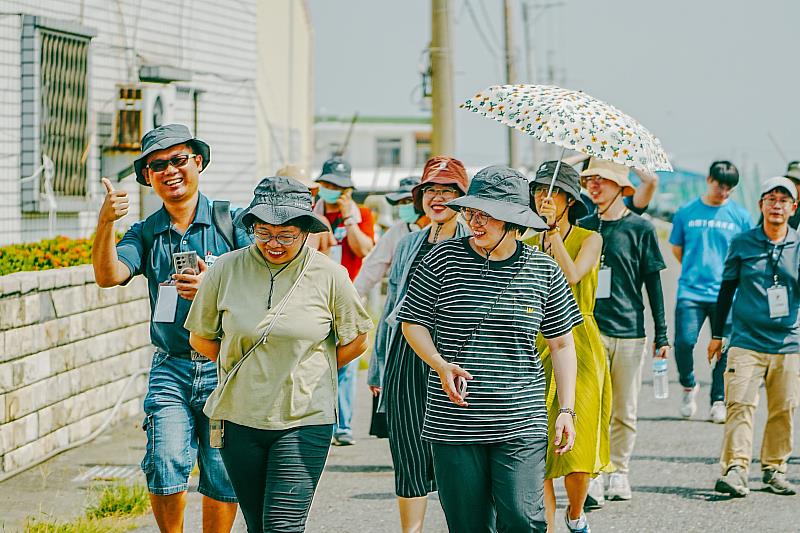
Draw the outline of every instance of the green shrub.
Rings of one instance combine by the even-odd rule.
[[[140,484],[131,485],[119,483],[119,484],[108,485],[97,491],[96,502],[86,510],[86,516],[92,518],[101,518],[110,516],[131,515],[140,515],[146,513],[150,506],[148,493],[146,487]]]
[[[0,247],[0,276],[22,271],[34,271],[82,265],[91,263],[92,238],[74,239],[62,236],[57,237],[32,243],[18,244]],[[121,235],[117,235],[117,240],[121,239]]]

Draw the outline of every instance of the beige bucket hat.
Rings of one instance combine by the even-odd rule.
[[[626,166],[592,157],[587,168],[580,173],[581,179],[581,185],[585,188],[585,178],[591,176],[597,176],[612,181],[622,187],[622,196],[631,196],[635,193],[635,189],[628,177],[630,168]]]

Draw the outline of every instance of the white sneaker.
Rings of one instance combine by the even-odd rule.
[[[611,501],[620,500],[630,500],[632,497],[630,486],[627,474],[619,473],[610,473],[609,480],[609,485],[606,491],[606,499]]]
[[[710,412],[710,420],[714,423],[720,424],[724,424],[726,420],[727,411],[725,403],[722,401],[715,401],[712,405]]]
[[[684,388],[683,390],[680,411],[681,416],[685,418],[689,418],[693,416],[697,410],[696,397],[700,385],[696,384],[693,388]]]
[[[603,479],[604,475],[602,473],[590,480],[587,495],[584,504],[584,509],[598,509],[603,507],[604,503],[604,483]]]

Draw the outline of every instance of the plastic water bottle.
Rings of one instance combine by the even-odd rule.
[[[653,358],[653,377],[654,397],[657,399],[668,399],[668,362],[666,358]]]

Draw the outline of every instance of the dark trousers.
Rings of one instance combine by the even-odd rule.
[[[546,531],[543,503],[543,485],[547,443],[545,439],[518,438],[507,442],[481,445],[457,445],[433,444],[434,469],[439,492],[439,498],[445,514],[449,531],[461,533],[542,533]]]
[[[684,299],[677,300],[675,315],[675,332],[674,352],[679,375],[679,380],[682,386],[688,388],[694,387],[696,383],[694,371],[694,364],[693,353],[701,327],[707,318],[713,323],[716,316],[716,302],[697,302]],[[724,375],[727,359],[727,348],[713,369],[710,396],[711,403],[724,400]],[[730,334],[730,324],[726,324],[725,336]]]
[[[303,532],[315,490],[326,461],[333,430],[332,425],[319,425],[299,427],[286,430],[264,430],[252,428],[225,421],[224,447],[220,451],[250,533],[288,533]]]

